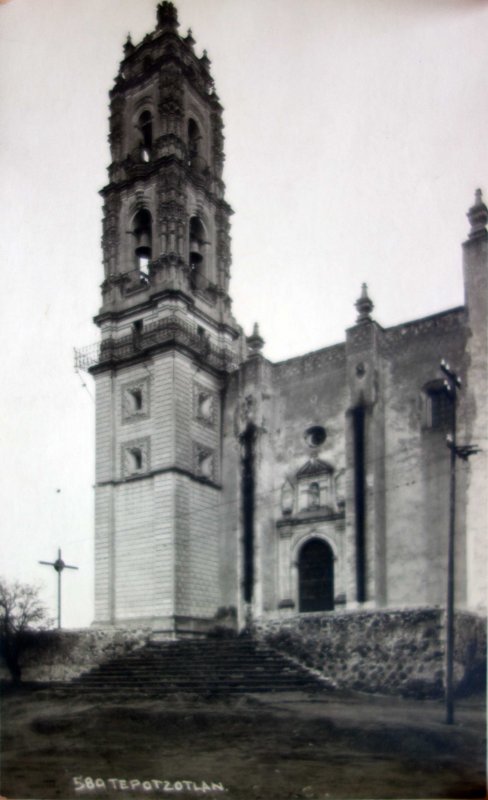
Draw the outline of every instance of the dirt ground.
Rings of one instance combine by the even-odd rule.
[[[353,694],[275,694],[205,701],[182,696],[161,700],[148,699],[61,697],[51,690],[37,691],[25,689],[15,693],[5,692],[2,701],[1,792],[4,797],[40,800],[51,798],[108,798],[221,797],[230,800],[323,800],[331,798],[485,798],[485,698],[472,698],[456,705],[456,725],[446,726],[442,703]]]

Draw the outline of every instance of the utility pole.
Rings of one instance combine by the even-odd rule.
[[[58,557],[55,562],[51,562],[39,561],[39,564],[53,566],[58,575],[58,629],[62,628],[61,627],[61,578],[62,572],[65,568],[69,569],[78,570],[78,567],[66,564],[62,559],[61,554],[61,549],[58,549]]]
[[[450,489],[449,512],[448,557],[446,624],[446,690],[445,694],[446,706],[446,724],[453,724],[454,718],[453,665],[454,659],[454,641],[455,635],[454,626],[455,586],[455,533],[456,511],[456,461],[457,457],[467,461],[469,456],[479,452],[479,448],[475,445],[466,445],[458,446],[457,441],[457,392],[462,386],[460,378],[450,367],[446,361],[442,360],[439,367],[445,376],[444,385],[452,401],[451,433],[447,438],[447,445],[450,450]]]

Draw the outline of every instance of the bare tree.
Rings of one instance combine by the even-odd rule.
[[[21,683],[21,655],[32,643],[37,632],[49,626],[51,621],[48,617],[46,608],[39,597],[39,589],[34,586],[17,582],[9,582],[0,578],[0,654],[4,659],[14,683]]]

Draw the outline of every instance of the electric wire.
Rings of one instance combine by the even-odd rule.
[[[75,371],[78,376],[80,379],[82,387],[85,388],[93,403],[95,403],[95,399],[94,397],[90,391],[87,385],[84,381],[78,368],[75,367]]]

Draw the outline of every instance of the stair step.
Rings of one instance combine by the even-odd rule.
[[[205,640],[166,642],[150,642],[140,650],[125,654],[93,668],[74,681],[80,690],[96,694],[114,692],[167,695],[176,693],[237,694],[272,691],[312,691],[322,687],[320,681],[305,668],[291,662],[282,655],[252,640],[233,639],[229,640]]]

